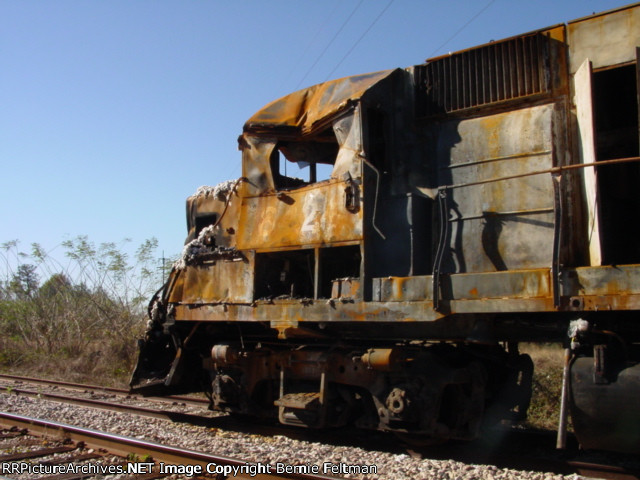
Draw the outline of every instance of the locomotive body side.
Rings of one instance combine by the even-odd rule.
[[[640,409],[628,405],[639,393],[640,248],[635,240],[640,174],[635,46],[640,43],[640,6],[632,6],[441,57],[413,67],[346,78],[311,87],[272,102],[249,119],[239,140],[244,177],[198,193],[187,200],[188,236],[184,254],[150,305],[150,324],[130,386],[136,391],[166,394],[195,391],[208,393],[213,409],[275,417],[285,424],[318,427],[351,424],[434,441],[476,438],[484,421],[525,418],[531,394],[532,361],[517,350],[519,341],[554,341],[571,343],[567,396],[579,441],[587,447],[640,452]],[[610,436],[597,435],[602,424],[616,425]]]

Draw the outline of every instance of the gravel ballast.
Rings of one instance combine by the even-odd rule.
[[[282,435],[267,436],[175,423],[169,421],[94,409],[3,393],[0,397],[0,410],[21,415],[45,419],[194,450],[202,451],[272,466],[281,465],[320,465],[320,473],[348,478],[398,480],[402,479],[485,480],[576,480],[585,478],[578,475],[565,476],[538,472],[519,471],[492,466],[467,464],[452,460],[439,460],[414,458],[408,454],[397,454],[348,446],[339,446],[292,439]],[[336,469],[365,465],[370,472],[374,466],[377,472],[364,474],[324,471],[326,464],[334,465]]]

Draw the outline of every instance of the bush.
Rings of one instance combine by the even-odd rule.
[[[143,334],[146,321],[146,307],[148,300],[161,282],[161,272],[154,266],[157,243],[155,239],[148,240],[138,247],[132,260],[113,243],[104,243],[97,247],[85,237],[78,237],[62,244],[69,265],[64,268],[37,244],[33,244],[29,254],[18,251],[18,241],[3,243],[6,276],[0,282],[0,324],[3,334],[0,340],[0,366],[23,372],[81,381],[108,383],[121,382],[131,370],[136,355],[135,340]],[[39,272],[49,277],[40,285]]]

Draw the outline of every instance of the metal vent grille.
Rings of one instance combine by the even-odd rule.
[[[438,59],[418,68],[418,115],[425,116],[453,112],[518,98],[548,93],[550,89],[549,48],[549,38],[541,33],[498,42]]]

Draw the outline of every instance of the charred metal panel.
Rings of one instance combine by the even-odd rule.
[[[636,265],[622,265],[618,266],[584,267],[564,271],[561,279],[563,287],[563,295],[567,296],[588,295],[619,295],[640,294],[640,266]]]
[[[551,296],[550,281],[550,272],[547,268],[539,270],[469,274],[450,275],[446,277],[446,295],[445,300],[451,300],[509,298],[532,298],[547,297]],[[373,290],[378,294],[373,297],[378,301],[389,302],[402,302],[433,299],[432,282],[432,276],[422,276],[420,277],[393,277],[374,279],[377,285]]]
[[[237,237],[237,245],[239,250],[254,249],[262,250],[305,245],[321,245],[362,240],[362,210],[350,211],[345,204],[345,182],[332,180],[289,191],[242,199],[242,210]]]
[[[344,301],[359,298],[360,294],[360,283],[358,278],[345,277],[347,278],[336,279],[332,281],[331,299],[341,299]]]
[[[237,228],[241,201],[237,193],[239,181],[229,181],[214,187],[200,187],[196,193],[187,199],[187,224],[188,232],[187,243],[197,238],[201,231],[207,227],[216,224],[213,233],[215,246],[231,247],[235,244],[234,235]]]
[[[308,134],[329,118],[344,110],[361,98],[369,89],[392,74],[395,70],[388,70],[379,72],[358,75],[319,84],[293,93],[272,102],[256,113],[245,123],[244,132],[263,133],[276,129],[293,134]]]
[[[634,62],[636,58],[636,46],[640,45],[640,8],[623,8],[622,9],[585,18],[568,23],[568,39],[570,54],[570,73],[574,74],[586,59],[591,59],[594,69],[596,69],[628,62]]]
[[[500,272],[473,274],[450,275],[444,282],[450,284],[450,295],[452,300],[497,299],[510,298],[514,299],[539,298],[548,298],[551,294],[550,270],[544,269],[527,271],[523,270],[511,272]],[[447,289],[445,285],[445,295]]]
[[[438,312],[434,311],[428,302],[358,302],[346,300],[332,302],[325,300],[313,302],[303,302],[299,300],[276,300],[256,302],[253,306],[245,305],[205,305],[194,308],[184,305],[178,305],[175,309],[176,317],[185,320],[208,321],[254,321],[267,322],[274,328],[284,330],[301,326],[305,323],[330,322],[430,322],[445,317]]]
[[[367,275],[371,277],[391,276],[405,276],[423,274],[431,271],[431,220],[432,200],[418,195],[393,196],[388,193],[390,189],[388,179],[382,179],[379,186],[375,183],[376,178],[369,170],[365,169],[365,256]]]
[[[619,266],[607,266],[585,267],[564,270],[561,275],[561,283],[565,309],[575,311],[613,311],[636,310],[640,309],[640,265],[621,265]]]
[[[193,304],[214,303],[250,303],[253,299],[254,254],[246,251],[243,255],[244,259],[228,260],[218,260],[194,266],[188,266],[178,274],[175,285],[170,294],[169,302]]]
[[[413,110],[399,107],[408,102],[413,104],[413,91],[410,87],[411,75],[405,75],[396,75],[389,83],[386,91],[379,89],[368,94],[361,104],[364,140],[364,152],[366,159],[363,163],[364,258],[363,293],[365,301],[372,298],[372,278],[392,275],[397,276],[423,275],[431,271],[432,200],[411,186],[418,177],[423,178],[423,170],[431,170],[429,161],[420,157],[415,149],[419,142],[415,135]]]
[[[432,276],[414,276],[410,277],[395,277],[373,278],[373,300],[384,302],[406,302],[428,300],[432,300],[433,296],[432,281]]]
[[[269,159],[276,145],[276,139],[250,136],[241,136],[239,139],[239,147],[242,152],[242,159],[243,177],[247,179],[241,187],[241,196],[245,197],[255,195],[260,195],[267,192],[271,192],[275,190],[275,186],[270,164]]]
[[[430,137],[437,140],[437,149],[439,184],[449,186],[448,212],[450,225],[449,247],[444,258],[443,273],[481,272],[549,267],[552,263],[554,224],[553,186],[550,175],[516,176],[553,168],[555,143],[564,141],[554,137],[554,123],[564,121],[563,111],[552,103],[478,118],[450,121],[428,127]]]
[[[454,300],[450,301],[448,307],[450,311],[456,314],[494,314],[498,313],[502,314],[519,313],[551,312],[556,311],[552,297],[531,297],[533,298],[484,299],[470,300],[472,299],[458,300]],[[519,335],[518,331],[512,330],[506,336],[506,338],[517,338]]]
[[[325,324],[350,322],[378,324],[382,323],[415,324],[416,333],[420,325],[426,325],[441,319],[434,327],[433,335],[451,338],[458,337],[462,334],[457,323],[452,321],[450,315],[463,313],[472,314],[522,312],[555,312],[553,297],[498,298],[447,300],[449,311],[445,314],[434,310],[431,301],[419,301],[359,302],[350,300],[340,301],[303,302],[299,300],[275,300],[268,302],[257,302],[254,306],[229,304],[219,305],[204,305],[193,308],[187,305],[176,305],[174,314],[183,321],[222,322],[264,322],[280,332],[282,337],[317,337],[318,330],[311,331],[305,328],[305,324]],[[385,333],[372,328],[370,335],[389,339]],[[637,307],[640,296],[636,296],[633,303]],[[414,336],[413,332],[406,335]]]
[[[564,310],[575,311],[590,311],[600,312],[615,311],[620,312],[625,311],[640,310],[640,294],[632,294],[622,295],[616,293],[609,295],[592,295],[576,297],[566,297],[567,302]]]

